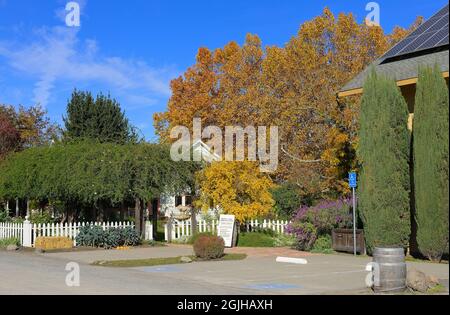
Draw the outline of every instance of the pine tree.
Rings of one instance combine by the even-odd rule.
[[[102,142],[117,143],[121,144],[136,141],[136,135],[128,120],[122,111],[119,103],[108,95],[99,94],[95,99],[90,92],[79,91],[75,90],[72,95],[67,107],[67,117],[64,118],[65,128],[64,137],[66,140],[83,139],[94,139]]]
[[[406,103],[400,91],[393,80],[378,75],[373,71],[364,85],[364,93],[361,104],[360,131],[360,142],[358,152],[358,157],[361,164],[361,177],[359,191],[359,208],[364,227],[368,251],[372,254],[374,247],[385,246],[407,247],[411,230],[410,217],[410,136],[407,126],[408,111]]]
[[[432,260],[440,259],[445,251],[448,250],[449,232],[449,110],[448,87],[439,70],[436,66],[436,69],[428,68],[421,69],[417,88],[414,125],[414,169],[415,191],[416,221],[418,226],[417,239],[421,253]]]

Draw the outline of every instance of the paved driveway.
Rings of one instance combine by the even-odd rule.
[[[90,262],[97,260],[122,259],[126,257],[130,259],[187,255],[192,253],[191,247],[172,246],[158,248],[138,249],[127,251],[96,251],[39,255],[32,253],[12,253],[0,252],[0,294],[12,294],[16,293],[31,294],[167,294],[175,295],[182,294],[216,295],[265,294],[366,294],[370,292],[365,288],[366,264],[371,260],[366,257],[355,257],[348,255],[312,255],[291,251],[287,249],[276,249],[272,251],[265,249],[249,249],[249,258],[243,261],[203,262],[181,265],[121,269],[89,266]],[[433,274],[448,284],[449,272],[448,265],[441,265],[425,263],[408,263],[408,266]],[[65,267],[67,263],[72,261],[80,263],[81,273],[81,288],[70,288],[65,285],[66,272]],[[297,265],[276,263],[275,259],[278,254],[291,254],[308,259],[308,265]],[[240,249],[232,251],[244,251]]]

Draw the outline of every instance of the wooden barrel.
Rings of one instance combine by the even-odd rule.
[[[374,270],[374,275],[375,277],[379,276],[379,281],[375,281],[374,290],[377,292],[392,292],[406,290],[407,265],[406,267],[404,248],[375,248],[373,255],[373,261],[375,264],[374,268],[378,268],[378,270]]]

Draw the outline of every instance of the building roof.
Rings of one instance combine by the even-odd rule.
[[[412,81],[418,77],[418,73],[420,66],[429,66],[434,67],[436,64],[441,67],[441,72],[447,72],[447,77],[449,70],[449,49],[443,51],[400,60],[388,63],[382,63],[381,58],[375,62],[369,67],[367,68],[341,89],[341,94],[345,94],[346,91],[353,91],[358,89],[362,89],[365,80],[371,70],[374,66],[375,71],[393,79],[399,83],[399,86],[417,83]],[[349,93],[352,94],[359,94],[357,93]]]
[[[448,29],[449,5],[446,6],[424,23],[415,31],[401,41],[342,88],[339,94],[342,97],[362,93],[362,89],[365,80],[372,68],[378,73],[394,79],[399,86],[414,84],[417,82],[418,73],[420,66],[439,66],[445,77],[448,77],[449,67],[449,44]]]

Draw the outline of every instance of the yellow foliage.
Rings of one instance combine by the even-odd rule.
[[[218,208],[226,214],[235,215],[238,221],[243,222],[250,219],[254,219],[268,214],[274,204],[270,190],[274,185],[271,179],[266,174],[261,173],[257,163],[247,161],[239,162],[228,162],[215,162],[198,173],[197,178],[201,191],[200,197],[196,202],[196,206],[206,211],[212,207]]]

